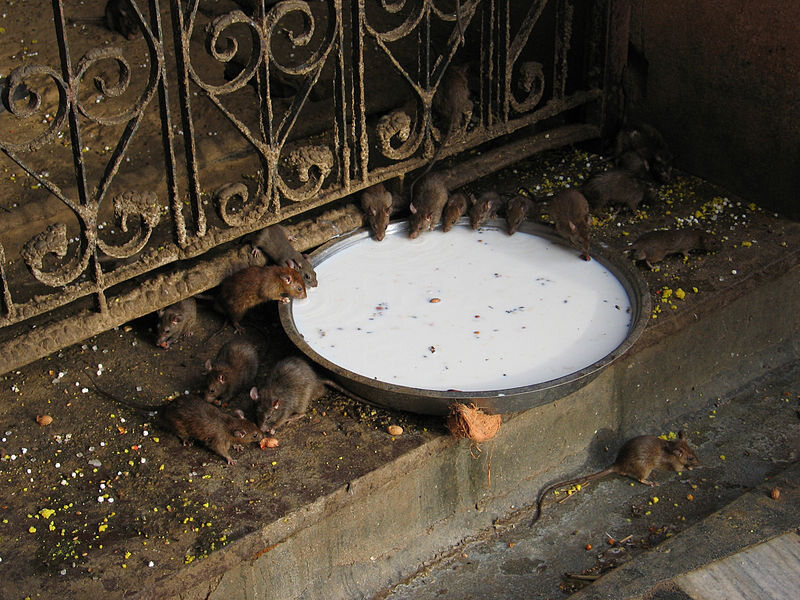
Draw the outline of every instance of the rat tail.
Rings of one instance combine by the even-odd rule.
[[[613,465],[607,468],[590,474],[577,477],[572,479],[559,481],[552,483],[541,490],[537,498],[536,507],[536,512],[529,526],[532,527],[538,520],[541,517],[543,504],[546,497],[550,492],[558,488],[566,487],[570,487],[576,484],[584,483],[616,472]]]
[[[102,388],[91,374],[89,371],[84,371],[90,380],[95,392],[102,396],[115,402],[129,407],[134,409],[152,413],[157,413],[161,407],[157,405],[146,405],[123,399]]]
[[[348,390],[342,386],[335,382],[329,379],[321,379],[321,382],[325,385],[354,400],[369,404],[369,402],[362,397]]]

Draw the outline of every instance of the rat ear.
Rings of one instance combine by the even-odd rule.
[[[409,209],[412,214],[416,214],[417,213],[417,209],[413,203],[412,201],[409,205]]]
[[[158,310],[157,313],[158,316],[161,317],[165,311],[165,310],[166,309],[162,308]]]
[[[369,213],[374,216],[377,214],[377,210],[375,206],[371,206],[369,209]]]
[[[205,363],[204,362],[205,373],[209,373],[212,369],[212,364],[210,359],[207,359]]]
[[[253,386],[250,390],[249,394],[250,398],[254,401],[258,401],[259,397],[259,395],[258,390],[256,386]]]
[[[224,373],[219,373],[217,379],[220,383],[225,383],[226,379],[226,377]]]
[[[568,222],[570,230],[573,234],[577,232],[577,228],[575,224],[571,221]]]
[[[244,438],[246,434],[243,430],[237,429],[232,432],[232,436],[239,438]]]
[[[284,284],[290,285],[292,281],[292,276],[289,274],[285,274],[281,276],[281,279],[286,283]]]
[[[245,416],[242,410],[241,409],[237,409],[233,411],[233,414],[240,419],[245,419]]]
[[[281,404],[281,403],[280,399],[276,399],[272,401],[272,409],[274,410],[279,408]]]

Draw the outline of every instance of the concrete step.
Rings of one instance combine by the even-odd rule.
[[[577,493],[546,503],[541,517],[532,528],[534,493],[526,506],[506,519],[495,522],[493,529],[453,548],[424,566],[415,576],[379,595],[392,600],[435,600],[491,597],[500,600],[542,600],[580,589],[571,598],[663,598],[655,593],[679,593],[675,598],[687,597],[678,585],[699,587],[705,581],[700,574],[679,582],[677,578],[750,547],[794,530],[800,523],[798,507],[800,479],[800,421],[797,413],[800,390],[800,365],[796,364],[751,382],[727,396],[720,398],[714,407],[685,416],[684,423],[703,467],[681,474],[656,472],[658,487],[650,488],[615,475],[584,486]],[[769,496],[772,488],[781,490],[777,500]],[[594,467],[577,470],[590,473]],[[609,538],[621,541],[608,545]]]
[[[796,533],[800,523],[800,464],[796,463],[783,472],[743,495],[720,510],[632,561],[612,571],[590,586],[571,596],[572,600],[596,600],[608,598],[632,599],[645,598],[690,598],[694,600],[719,599],[785,599],[797,596],[797,583],[800,579],[800,536]],[[771,498],[771,491],[776,488],[781,492],[777,499]]]

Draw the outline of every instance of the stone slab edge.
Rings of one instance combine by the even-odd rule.
[[[591,600],[611,598],[628,599],[648,597],[657,590],[676,590],[680,588],[673,580],[679,576],[800,527],[800,463],[796,463],[765,483],[746,493],[720,510],[629,563],[621,566],[588,587],[570,596],[571,600]],[[779,500],[773,500],[768,492],[777,485],[781,491]]]

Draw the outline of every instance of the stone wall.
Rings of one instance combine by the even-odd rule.
[[[797,35],[797,24],[800,20],[800,3],[777,0],[750,1],[746,0],[631,0],[631,23],[628,67],[626,73],[626,97],[629,118],[647,120],[660,129],[675,152],[677,166],[726,187],[733,193],[795,219],[800,218],[800,42]]]

